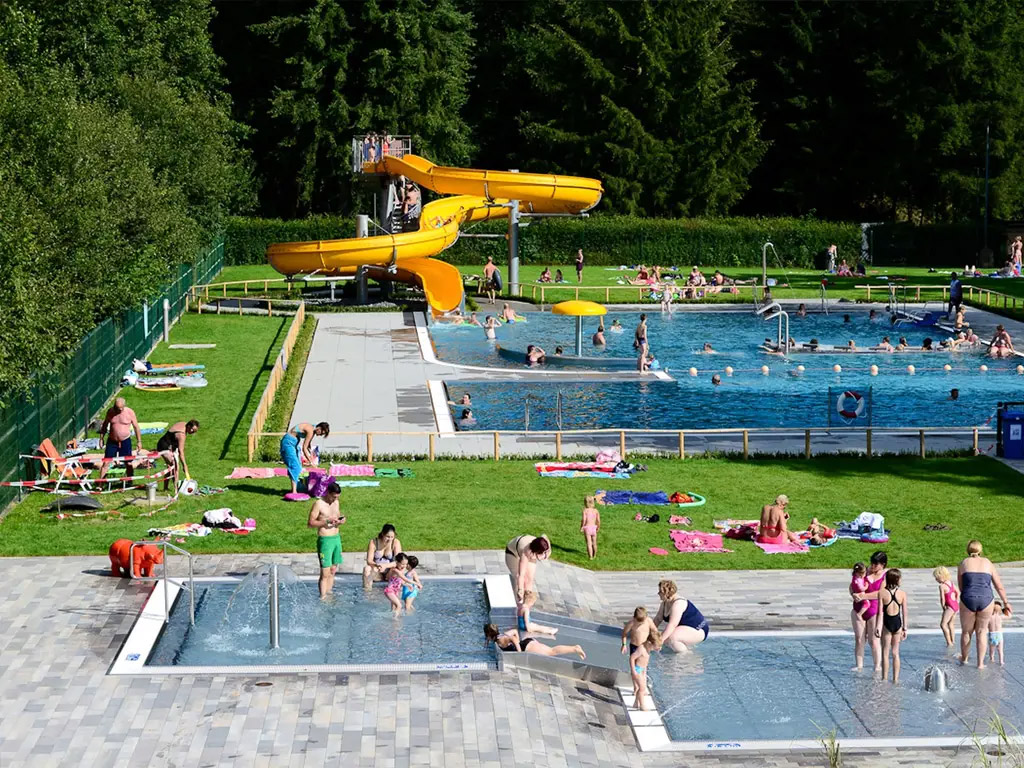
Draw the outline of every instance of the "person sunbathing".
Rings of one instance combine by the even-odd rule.
[[[545,267],[537,281],[543,283],[552,283],[552,278],[550,268]]]
[[[789,503],[788,495],[780,494],[771,504],[763,505],[757,534],[755,541],[760,543],[775,544],[783,544],[787,542],[799,543],[799,536],[795,533],[788,531],[788,520],[789,516],[785,509]]]

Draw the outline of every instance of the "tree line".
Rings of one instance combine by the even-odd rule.
[[[316,212],[350,212],[362,202],[348,172],[349,142],[353,134],[372,131],[414,135],[416,148],[437,162],[598,176],[608,189],[601,211],[651,216],[802,215],[844,220],[948,222],[979,218],[983,211],[986,126],[991,136],[991,211],[998,218],[1020,217],[1024,206],[1024,185],[1019,183],[1024,115],[1024,25],[1021,0],[867,2],[726,0],[595,2],[591,0],[379,0],[305,0],[291,1],[218,2],[213,43],[224,60],[236,118],[250,127],[247,143],[255,158],[261,214],[290,217]]]

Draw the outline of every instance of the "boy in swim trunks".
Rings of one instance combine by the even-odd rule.
[[[403,583],[401,594],[401,599],[404,603],[405,609],[407,613],[413,611],[413,601],[422,589],[423,585],[415,571],[419,563],[417,556],[409,555],[407,560],[408,564],[408,569],[406,573],[406,577],[414,582],[415,586],[410,586]]]
[[[332,481],[328,486],[323,497],[315,500],[311,508],[307,526],[318,530],[317,550],[320,567],[319,592],[321,599],[325,599],[332,591],[337,568],[342,562],[342,543],[338,526],[346,522],[346,517],[340,514],[338,502],[341,487]]]

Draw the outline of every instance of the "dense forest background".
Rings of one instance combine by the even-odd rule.
[[[962,221],[982,215],[986,125],[991,133],[992,213],[999,218],[1019,217],[1024,207],[1024,185],[1019,183],[1024,115],[1024,19],[1020,0],[861,2],[695,0],[691,2],[550,0],[263,1],[214,3],[213,47],[222,56],[235,119],[249,127],[246,143],[255,162],[260,214],[288,217],[349,209],[353,193],[347,168],[349,138],[366,130],[415,135],[418,150],[439,162],[593,175],[606,182],[603,211],[655,216],[744,215],[805,215],[848,220]]]
[[[291,218],[317,214],[350,214],[364,202],[349,170],[351,137],[368,131],[412,135],[416,150],[438,162],[595,176],[607,187],[599,212],[651,217],[792,216],[846,221],[977,222],[983,217],[986,130],[991,140],[991,214],[1004,220],[1024,217],[1024,55],[1024,0],[862,2],[721,0],[598,2],[583,0],[246,0],[0,0],[0,395],[23,386],[33,370],[55,366],[90,327],[154,295],[176,265],[189,262],[223,230],[230,214]]]

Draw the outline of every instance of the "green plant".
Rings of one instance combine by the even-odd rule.
[[[355,237],[355,219],[349,216],[319,215],[301,219],[287,220],[231,216],[227,219],[225,235],[226,242],[225,263],[231,265],[266,264],[266,247],[273,243],[282,243]]]
[[[828,768],[842,768],[843,764],[840,743],[837,737],[837,729],[834,727],[827,731],[816,723],[813,723],[819,731],[818,741],[822,746],[827,763]]]
[[[977,752],[972,764],[988,768],[1024,768],[1024,749],[1021,745],[1022,738],[1020,733],[1013,725],[1008,725],[993,708],[991,717],[987,722],[988,730],[984,735],[972,731],[971,740]]]

